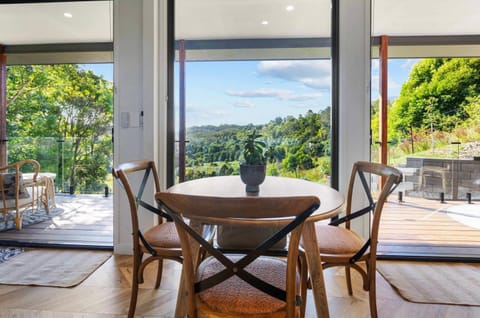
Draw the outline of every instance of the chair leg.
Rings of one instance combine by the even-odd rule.
[[[139,257],[136,257],[134,254],[133,261],[132,280],[131,295],[129,308],[128,313],[128,318],[133,318],[135,314],[137,300],[138,296],[139,283],[139,273],[143,256],[143,252],[142,254],[141,252]]]
[[[369,280],[370,281],[369,288],[369,300],[370,308],[371,318],[376,318],[378,317],[377,313],[376,298],[376,275],[375,271],[374,271]]]
[[[21,230],[22,228],[22,223],[23,215],[18,215],[18,213],[14,220],[15,221],[16,229],[17,230]]]
[[[157,273],[156,278],[155,289],[158,289],[161,283],[163,268],[163,264],[164,262],[163,257],[161,260],[160,258],[158,262]]]
[[[138,281],[134,281],[136,282],[132,282],[131,296],[128,314],[128,318],[133,318],[135,314],[137,300],[138,294],[138,290],[139,286]],[[134,276],[136,276],[135,274],[134,272]]]
[[[347,285],[348,293],[350,296],[353,295],[353,292],[351,280],[351,269],[349,265],[346,265],[345,267],[346,281]]]
[[[301,278],[300,276],[301,286],[300,284],[301,292],[301,296],[302,302],[300,308],[300,317],[305,317],[306,308],[307,294],[307,288],[309,283],[308,274],[308,269],[307,262],[305,254],[301,253],[299,256],[299,266],[300,272]]]

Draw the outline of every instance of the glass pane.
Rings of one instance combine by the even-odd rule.
[[[176,45],[175,84],[176,152],[175,166],[176,182],[208,176],[239,174],[239,162],[243,160],[243,141],[248,133],[257,130],[270,155],[266,174],[303,178],[329,184],[330,166],[331,70],[330,47],[330,1],[292,1],[287,7],[271,0],[249,1],[200,2],[191,0],[176,1],[175,38]],[[185,152],[185,169],[181,158]],[[190,16],[193,9],[196,13],[191,21]]]
[[[379,38],[374,37],[372,53],[372,161],[380,161],[381,141],[379,131],[385,123],[388,128],[388,138],[381,143],[387,145],[388,164],[398,167],[403,172],[404,180],[385,206],[380,237],[379,253],[400,256],[452,257],[477,257],[480,252],[480,225],[478,218],[480,211],[475,201],[480,200],[480,136],[478,127],[480,123],[480,77],[480,59],[478,55],[478,41],[465,42],[466,38],[480,31],[480,26],[463,23],[476,14],[478,4],[468,0],[442,2],[441,6],[435,7],[438,14],[432,16],[429,11],[434,2],[426,1],[403,15],[413,2],[395,2],[386,0],[374,2],[372,23],[373,35],[388,35],[388,56],[386,60],[388,72],[387,110],[388,120],[381,120],[379,106],[380,67]],[[400,18],[405,29],[396,22]],[[447,27],[454,22],[455,28]],[[394,5],[387,9],[386,3]]]
[[[58,192],[75,193],[104,193],[105,187],[112,188],[111,170],[113,159],[112,134],[113,120],[113,64],[58,64],[56,65],[34,65],[8,66],[7,71],[7,160],[8,164],[27,159],[36,159],[40,164],[40,172],[55,174],[55,187]]]

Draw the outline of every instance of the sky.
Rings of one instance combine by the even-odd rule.
[[[103,76],[103,78],[109,81],[113,81],[113,63],[100,63],[96,64],[80,64],[80,68],[93,71],[96,75]]]
[[[331,71],[330,60],[291,60],[287,61],[238,61],[188,62],[185,67],[186,81],[186,109],[187,127],[205,125],[236,124],[240,125],[253,124],[263,124],[278,117],[292,116],[297,117],[304,114],[309,110],[316,112],[320,111],[331,105]],[[419,61],[415,59],[390,59],[388,67],[389,75],[389,87],[388,96],[390,100],[399,96],[402,83],[406,81],[413,65]],[[113,64],[83,64],[81,68],[88,69],[110,81],[113,81]],[[379,75],[379,65],[378,60],[372,60],[372,100],[378,99]],[[176,85],[175,103],[178,108],[178,85]],[[174,74],[178,79],[178,64]]]
[[[317,112],[322,110],[331,105],[331,68],[329,60],[292,60],[288,61],[191,62],[186,64],[186,109],[187,127],[206,124],[217,125],[228,123],[245,125],[250,123],[257,124],[263,124],[278,117],[292,116],[296,117],[310,110]],[[389,100],[399,96],[402,83],[406,81],[413,65],[419,60],[409,59],[391,59],[388,66],[389,72]],[[372,100],[378,99],[379,75],[379,65],[378,60],[372,60]]]

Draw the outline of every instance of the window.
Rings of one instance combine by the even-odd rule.
[[[291,5],[282,6],[276,1],[234,1],[215,3],[182,0],[175,2],[175,33],[174,102],[170,110],[175,114],[175,143],[172,168],[174,172],[173,182],[208,176],[238,174],[239,162],[242,158],[241,140],[247,132],[256,129],[272,155],[266,174],[303,178],[324,183],[330,183],[332,84],[331,35],[331,1],[293,1]]]

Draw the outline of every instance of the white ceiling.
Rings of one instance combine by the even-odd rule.
[[[240,39],[318,37],[330,37],[330,0],[210,0],[206,1],[192,0],[175,0],[176,24],[176,39]],[[288,11],[286,6],[293,6],[293,10]],[[262,21],[269,21],[265,26]]]
[[[176,0],[176,37],[186,39],[223,39],[256,38],[312,37],[328,37],[330,30],[330,0]],[[113,41],[112,34],[112,1],[87,1],[79,2],[44,3],[32,4],[0,4],[0,44],[7,45],[32,44],[108,42]],[[450,35],[473,34],[480,35],[480,0],[372,0],[372,35]],[[294,11],[285,11],[286,5],[294,5]],[[67,19],[64,15],[67,11],[73,16]],[[268,20],[268,25],[261,25],[263,20]]]
[[[36,4],[4,4],[0,5],[0,44],[7,45],[38,44],[77,43],[102,42],[109,42],[113,41],[112,22],[113,18],[112,9],[113,4],[112,1],[86,1],[81,2],[40,3]],[[69,13],[73,16],[69,18],[64,16],[64,13]]]
[[[480,35],[480,0],[372,0],[372,35],[385,35],[394,36],[403,35],[407,36],[422,35]]]

